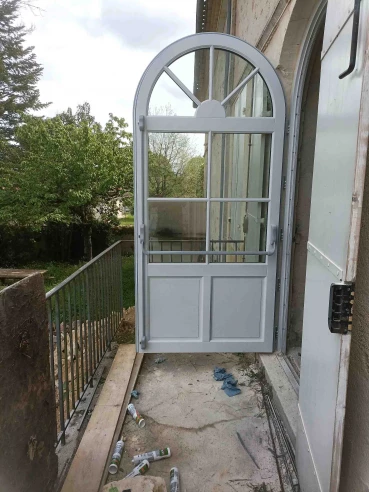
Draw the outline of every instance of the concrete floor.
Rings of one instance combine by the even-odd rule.
[[[128,415],[123,430],[126,446],[118,475],[108,477],[108,481],[121,479],[134,468],[130,461],[133,455],[168,446],[172,449],[172,458],[152,463],[148,474],[164,478],[169,491],[169,470],[173,465],[179,468],[181,480],[181,492],[262,491],[280,492],[280,487],[267,420],[261,404],[262,399],[257,382],[250,385],[250,379],[246,374],[248,365],[245,359],[233,354],[164,354],[165,362],[158,364],[154,362],[158,355],[146,355],[136,387],[141,393],[139,399],[133,402],[146,421],[146,428],[140,429]],[[240,381],[241,395],[230,398],[220,388],[223,383],[213,380],[213,370],[215,366],[224,367]],[[253,458],[244,450],[236,434],[237,430]],[[264,483],[267,487],[260,488]]]

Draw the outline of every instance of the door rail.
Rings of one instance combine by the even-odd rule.
[[[205,247],[204,250],[169,250],[152,250],[150,246],[154,243],[159,243],[161,248],[163,243],[170,243],[172,248],[172,243],[176,243],[176,240],[159,240],[150,237],[149,246],[149,250],[143,250],[144,254],[152,258],[155,254],[162,257],[169,254],[172,258],[174,251],[175,251],[175,255],[210,256],[271,256],[276,252],[277,238],[277,226],[271,226],[271,232],[270,249],[263,251],[242,251],[236,249],[235,251],[213,250],[207,251]],[[240,242],[243,246],[245,241],[239,240],[210,240],[211,247],[214,248],[214,244],[219,244],[219,248],[223,244],[233,243],[237,246]],[[190,243],[196,242],[206,244],[204,239],[195,240],[197,239],[193,239],[191,240],[177,240],[177,242],[181,243],[183,249],[183,243],[189,242]],[[216,251],[216,255],[213,254]]]
[[[206,242],[205,238],[197,239],[167,240],[150,238],[149,245],[149,250],[147,253],[150,257],[151,262],[154,262],[153,255],[160,256],[160,263],[164,263],[164,259],[162,255],[170,255],[170,263],[173,263],[173,256],[180,256],[180,263],[183,263],[183,257],[187,255],[191,257],[190,263],[194,262],[198,263],[200,258],[195,259],[195,256],[199,256],[204,262],[204,253],[206,249]],[[236,240],[231,239],[227,240],[210,240],[210,244],[212,253],[212,262],[218,262],[225,261],[225,257],[221,258],[220,252],[225,251],[227,255],[232,255],[238,251],[242,251],[244,247],[244,240]],[[159,250],[152,249],[157,246],[158,244]],[[233,250],[229,250],[228,247],[233,247]],[[178,245],[179,249],[175,249]],[[162,249],[165,247],[170,249]],[[195,244],[195,249],[192,248]]]
[[[48,325],[50,341],[50,355],[51,377],[53,383],[57,413],[56,441],[65,444],[65,432],[88,387],[93,387],[95,373],[107,350],[111,349],[111,341],[123,316],[123,281],[122,258],[122,241],[118,241],[79,269],[55,287],[45,294],[48,313]]]

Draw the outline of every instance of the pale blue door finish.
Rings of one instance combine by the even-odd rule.
[[[238,38],[223,34],[205,33],[184,38],[167,47],[152,61],[143,75],[137,90],[134,108],[135,180],[136,282],[137,349],[144,352],[271,352],[273,348],[273,331],[281,176],[285,117],[285,102],[282,87],[272,65],[258,50]],[[165,97],[172,98],[171,104],[162,104]]]

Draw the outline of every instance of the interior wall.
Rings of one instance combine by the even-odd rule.
[[[315,147],[320,78],[321,63],[320,59],[323,37],[323,24],[317,36],[307,72],[301,114],[299,152],[297,160],[298,164],[296,181],[295,206],[291,263],[291,272],[287,347],[301,346],[305,289],[305,285],[307,254],[307,246],[309,231],[310,209]]]
[[[345,424],[342,463],[340,492],[369,492],[369,486],[369,364],[369,282],[369,163],[367,163],[362,212],[362,217],[356,282],[355,283],[355,300],[351,344]]]

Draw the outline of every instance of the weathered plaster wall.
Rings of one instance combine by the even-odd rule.
[[[267,24],[271,18],[280,0],[271,0],[267,1],[253,0],[237,0],[235,3],[235,35],[243,39],[253,45],[256,46],[259,39]]]
[[[367,163],[366,180],[362,212],[362,218],[357,273],[355,301],[352,336],[345,424],[340,492],[369,492],[369,486],[369,346],[369,218],[369,167]]]
[[[57,474],[57,459],[54,448],[56,433],[56,417],[53,390],[50,377],[49,360],[49,341],[45,294],[42,276],[38,274],[27,278],[0,292],[0,367],[1,373],[0,396],[0,490],[10,492],[48,492],[52,490]]]
[[[285,90],[288,108],[290,100],[296,67],[304,35],[315,10],[320,3],[320,0],[279,0],[265,1],[235,0],[235,14],[233,34],[255,46],[267,56],[279,74]]]

